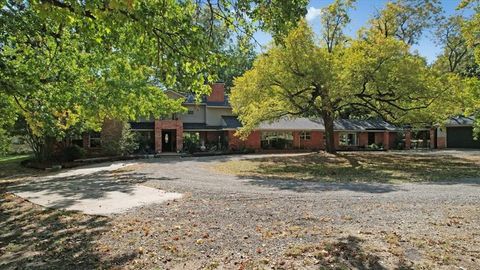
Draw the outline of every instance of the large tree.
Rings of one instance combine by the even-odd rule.
[[[263,29],[277,31],[279,35],[294,25],[297,17],[305,13],[305,1],[285,3],[275,7],[267,5],[265,1],[182,1],[168,0],[116,1],[36,0],[28,1],[0,0],[0,89],[10,102],[2,104],[2,109],[21,114],[28,124],[28,133],[37,144],[34,148],[38,158],[47,159],[51,151],[51,142],[65,138],[68,134],[99,127],[104,118],[134,119],[140,116],[158,116],[181,110],[180,102],[168,99],[163,90],[169,88],[201,95],[211,91],[205,83],[215,81],[217,77],[215,73],[225,60],[216,43],[219,39],[216,32],[220,26],[239,36],[249,36],[259,24]],[[288,20],[283,21],[269,20],[262,21],[262,16],[275,14]]]
[[[442,86],[427,66],[424,59],[409,52],[409,45],[393,36],[383,34],[374,30],[363,33],[361,38],[347,42],[340,42],[345,39],[341,30],[349,22],[348,9],[351,5],[351,1],[335,1],[323,14],[323,32],[319,43],[310,28],[304,21],[285,38],[282,45],[273,46],[264,54],[257,58],[252,69],[236,80],[232,91],[231,100],[234,112],[238,114],[243,126],[239,133],[245,136],[263,121],[270,121],[283,117],[311,117],[324,119],[326,141],[326,150],[331,153],[335,153],[333,126],[333,121],[344,108],[361,107],[388,120],[399,122],[411,122],[422,115],[409,113],[426,108],[442,94]]]

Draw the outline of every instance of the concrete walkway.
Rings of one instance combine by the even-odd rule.
[[[82,211],[87,214],[96,215],[109,215],[124,212],[132,208],[151,204],[160,203],[171,200],[178,199],[183,196],[179,193],[173,193],[167,192],[154,188],[141,185],[141,183],[147,180],[146,176],[141,174],[121,171],[129,166],[135,166],[137,163],[115,163],[111,164],[102,164],[70,170],[41,178],[33,179],[22,184],[10,187],[9,191],[36,204],[51,208]]]

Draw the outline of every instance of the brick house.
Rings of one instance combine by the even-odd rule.
[[[194,95],[185,95],[172,91],[166,91],[171,98],[181,98],[185,100],[183,104],[187,108],[187,113],[173,115],[167,119],[141,120],[131,123],[132,130],[139,133],[142,142],[141,147],[147,152],[153,153],[176,152],[182,151],[184,144],[184,138],[196,138],[202,149],[231,150],[232,151],[246,149],[257,151],[314,150],[320,150],[325,149],[324,134],[325,130],[322,119],[292,118],[284,118],[274,122],[263,123],[244,140],[235,136],[236,130],[241,127],[241,122],[234,116],[222,83],[214,83],[211,94],[202,98],[201,102],[195,102]],[[361,120],[339,119],[334,122],[335,147],[339,150],[350,150],[363,149],[374,144],[384,149],[394,149],[401,145],[403,149],[418,148],[442,148],[446,146],[443,134],[439,129],[429,128],[412,130],[398,127],[382,120]],[[111,133],[110,129],[115,129],[116,125],[107,120],[101,133],[84,136],[84,147],[89,148],[92,141],[98,147],[98,140]]]

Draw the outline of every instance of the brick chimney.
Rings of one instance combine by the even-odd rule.
[[[214,83],[212,84],[211,85],[212,91],[210,95],[207,97],[207,101],[210,102],[224,102],[225,98],[225,84],[223,83]]]

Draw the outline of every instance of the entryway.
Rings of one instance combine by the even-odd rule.
[[[162,130],[162,152],[176,152],[176,130]]]

